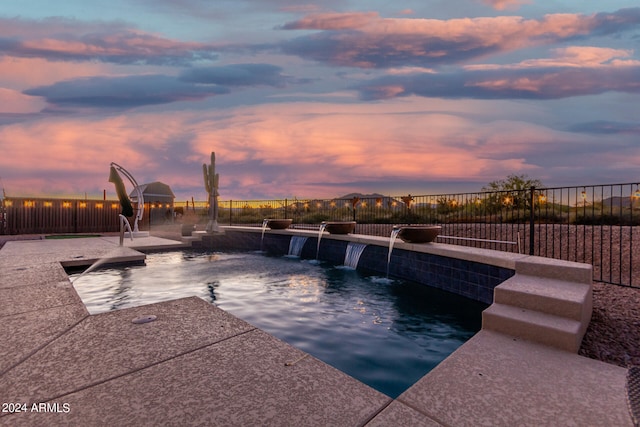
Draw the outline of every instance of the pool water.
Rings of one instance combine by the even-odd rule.
[[[484,304],[419,284],[368,276],[356,270],[287,257],[275,257],[257,253],[224,253],[180,251],[148,254],[145,265],[96,270],[82,277],[70,275],[79,294],[91,314],[195,295],[335,367],[391,397],[395,398],[427,373],[481,328],[481,311],[486,308]]]

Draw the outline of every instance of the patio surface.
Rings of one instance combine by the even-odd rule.
[[[89,316],[61,265],[87,265],[106,256],[118,261],[139,260],[145,257],[137,251],[185,247],[181,242],[153,237],[125,240],[124,247],[118,247],[118,236],[93,238],[7,242],[0,252],[0,393],[3,405],[0,426],[67,425],[159,425],[434,426],[521,425],[632,426],[625,387],[627,370],[571,353],[490,331],[483,330],[395,400],[388,397],[274,337],[196,297],[182,299]],[[157,320],[139,325],[131,321],[151,314]],[[16,405],[25,411],[8,414]]]

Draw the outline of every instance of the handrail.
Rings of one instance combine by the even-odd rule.
[[[490,239],[472,238],[461,237],[453,236],[439,235],[435,238],[441,238],[457,240],[470,241],[484,242],[488,243],[509,244],[518,246],[518,253],[522,253],[521,249],[520,238],[520,234],[518,231],[517,236],[518,238],[516,242],[511,241],[497,240]]]

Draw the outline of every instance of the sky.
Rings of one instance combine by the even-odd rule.
[[[397,3],[377,0],[331,0],[307,3],[296,0],[64,0],[1,1],[0,10],[0,184],[7,196],[60,196],[115,197],[114,185],[108,182],[110,162],[120,164],[141,184],[160,180],[170,186],[178,199],[206,200],[202,166],[215,151],[220,199],[331,198],[354,192],[391,195],[475,192],[490,182],[515,174],[541,180],[547,187],[638,182],[640,178],[640,8],[636,0],[585,1],[581,0],[410,0]]]

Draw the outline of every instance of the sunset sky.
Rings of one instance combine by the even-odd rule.
[[[0,184],[8,196],[102,196],[103,189],[115,198],[114,186],[108,182],[110,161],[126,167],[141,184],[158,180],[170,185],[178,199],[206,200],[201,167],[216,151],[221,199],[328,198],[356,192],[394,195],[476,191],[489,182],[513,174],[525,174],[550,186],[563,186],[637,182],[640,178],[640,10],[637,0],[586,1],[582,0],[414,0],[399,2],[367,0],[331,0],[307,3],[291,0],[66,0],[21,0],[1,3],[0,12]]]

